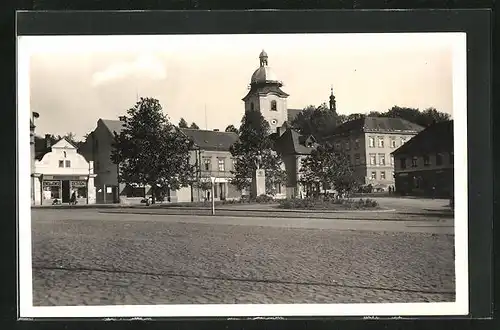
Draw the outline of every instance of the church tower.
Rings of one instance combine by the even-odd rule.
[[[336,102],[335,97],[333,91],[333,87],[331,87],[331,93],[329,102],[329,106],[330,110],[336,113]]]
[[[282,82],[278,80],[276,76],[269,66],[268,57],[267,53],[263,50],[260,54],[259,58],[260,64],[259,68],[255,70],[251,78],[250,85],[250,89],[246,96],[242,99],[245,103],[245,112],[252,111],[260,111],[263,116],[269,124],[271,133],[273,133],[287,121],[287,100],[288,94],[281,90]]]

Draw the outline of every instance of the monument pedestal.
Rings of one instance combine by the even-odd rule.
[[[266,194],[265,175],[265,170],[261,169],[257,169],[253,174],[251,188],[251,197],[254,198],[258,197],[258,196]]]

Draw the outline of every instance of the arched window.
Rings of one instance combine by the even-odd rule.
[[[271,110],[273,111],[277,111],[277,102],[274,100],[272,100],[271,103]]]
[[[252,101],[250,104],[250,110],[253,111],[254,109],[254,104]]]

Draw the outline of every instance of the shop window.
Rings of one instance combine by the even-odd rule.
[[[144,198],[146,194],[145,187],[139,187],[127,186],[126,191],[126,197],[140,197]]]
[[[87,187],[80,187],[76,189],[76,192],[77,198],[87,198]]]

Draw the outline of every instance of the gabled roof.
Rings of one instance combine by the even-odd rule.
[[[207,150],[228,151],[231,146],[238,140],[238,135],[233,132],[226,132],[185,128],[181,128],[180,131],[193,141],[196,147],[202,150]]]
[[[453,120],[440,122],[430,126],[418,134],[392,153],[395,155],[400,155],[404,154],[413,156],[441,152],[453,152],[454,148],[453,137]]]
[[[289,154],[302,155],[309,155],[314,148],[316,143],[315,139],[311,136],[304,136],[300,134],[300,133],[293,129],[287,129],[282,135],[276,138],[275,145],[276,150],[280,153],[285,155]],[[311,146],[308,146],[310,142]]]
[[[303,111],[303,109],[288,109],[287,112],[287,121],[290,123],[296,118],[299,113]]]
[[[113,136],[115,131],[118,135],[122,131],[124,123],[122,121],[118,120],[100,119],[100,120]]]
[[[55,145],[60,144],[60,142],[64,140],[68,144],[73,147],[73,148],[78,149],[76,145],[67,139],[66,138],[62,138],[56,142],[49,147],[47,149],[45,139],[35,139],[35,159],[37,160],[41,160],[45,154],[46,154],[52,151],[52,149]]]
[[[407,120],[400,118],[378,117],[370,117],[365,117],[349,121],[338,126],[334,131],[334,135],[338,135],[354,131],[361,132],[388,133],[417,133],[423,130],[424,128]]]

